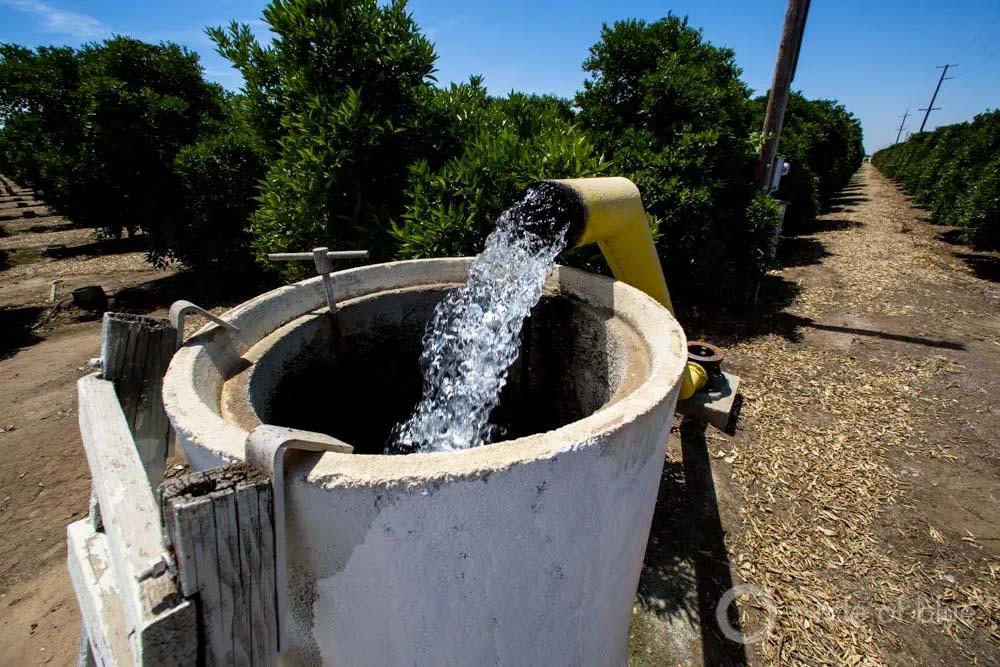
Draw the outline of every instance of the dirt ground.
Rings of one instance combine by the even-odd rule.
[[[785,235],[778,250],[783,267],[764,280],[759,306],[751,312],[680,311],[690,338],[703,337],[728,347],[727,367],[742,377],[743,407],[734,438],[685,423],[670,450],[633,623],[632,664],[1000,664],[1000,411],[996,399],[1000,373],[1000,257],[956,245],[954,231],[931,225],[895,186],[867,163],[809,232]],[[760,640],[745,646],[725,639],[715,618],[716,606],[723,593],[736,584],[750,584],[749,595],[736,597],[740,614],[731,624]],[[669,641],[668,630],[696,636],[687,645]]]
[[[66,525],[86,515],[91,482],[78,431],[75,381],[91,371],[88,361],[99,354],[101,321],[98,316],[73,307],[68,295],[73,288],[94,284],[104,286],[114,310],[164,316],[172,300],[183,297],[219,312],[244,298],[173,269],[157,269],[146,263],[140,239],[102,240],[91,229],[78,227],[43,206],[16,207],[16,201],[36,202],[33,193],[27,190],[0,197],[0,466],[0,646],[0,665],[75,664],[80,638],[80,620],[65,563]],[[51,282],[58,279],[56,298],[59,308],[53,311],[49,298]]]
[[[809,233],[784,236],[778,252],[784,266],[763,282],[760,302],[753,312],[679,309],[690,338],[704,337],[728,347],[727,367],[742,377],[743,409],[733,437],[684,422],[671,444],[636,607],[630,658],[631,664],[956,664],[1000,664],[1000,447],[996,396],[1000,364],[1000,257],[958,246],[950,230],[930,225],[894,186],[867,164]],[[99,320],[66,304],[48,319],[50,281],[61,278],[57,300],[74,287],[99,283],[112,293],[112,308],[157,314],[182,295],[219,310],[243,299],[235,293],[212,292],[186,274],[150,268],[132,241],[100,241],[40,206],[6,206],[18,199],[36,204],[31,192],[0,200],[0,345],[0,619],[0,665],[69,664],[76,660],[80,628],[76,605],[65,568],[65,525],[86,513],[89,477],[77,430],[74,383],[99,350]],[[747,582],[757,594],[738,598],[731,624],[748,635],[762,629],[762,641],[745,646],[724,639],[715,620],[715,606],[726,589]]]

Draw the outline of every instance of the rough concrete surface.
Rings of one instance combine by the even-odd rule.
[[[595,308],[594,323],[606,339],[580,365],[577,402],[591,395],[614,396],[621,385],[632,389],[557,430],[459,452],[390,456],[328,453],[291,462],[285,487],[290,579],[289,655],[307,662],[380,665],[414,661],[419,664],[621,664],[626,654],[632,603],[644,552],[685,355],[683,333],[670,313],[641,292],[610,279],[560,268],[548,280],[549,298],[574,298],[584,303],[574,320]],[[175,358],[167,377],[167,409],[191,461],[237,452],[245,431],[222,418],[220,394],[227,379],[268,358],[254,347],[272,332],[260,322],[298,322],[267,342],[272,351],[284,341],[295,349],[309,348],[318,319],[300,317],[320,304],[317,279],[266,294],[227,316],[242,330],[234,336],[215,330],[193,340]],[[371,319],[382,329],[401,326],[422,285],[434,292],[463,278],[467,259],[370,266],[334,276],[344,298],[345,339]],[[351,299],[364,300],[364,317],[350,325]],[[618,372],[587,372],[598,359]],[[599,395],[582,387],[597,380],[608,384]],[[219,433],[234,439],[219,445]],[[574,387],[570,372],[562,381]]]

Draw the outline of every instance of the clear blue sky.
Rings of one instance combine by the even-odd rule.
[[[928,127],[967,120],[979,112],[1000,106],[1000,0],[917,0],[855,1],[816,0],[812,6],[794,86],[808,96],[838,99],[862,119],[869,151],[892,142],[903,110],[926,106],[939,72],[934,65],[957,62],[956,79],[945,82],[936,104],[943,110],[931,114]],[[490,0],[411,0],[410,8],[420,26],[437,46],[440,82],[463,80],[475,72],[484,75],[489,89],[497,94],[513,90],[572,96],[585,78],[580,65],[597,37],[602,23],[630,17],[654,19],[668,11],[689,16],[711,42],[734,48],[745,79],[757,91],[768,89],[785,6],[784,0],[681,1],[670,3],[642,1]],[[260,21],[262,0],[175,0],[148,2],[129,0],[0,0],[0,40],[31,46],[54,43],[75,45],[117,32],[152,41],[173,40],[200,52],[208,77],[234,89],[241,80],[214,51],[202,28],[235,19],[251,23],[263,37],[267,29]],[[906,123],[914,131],[919,127],[920,114]]]

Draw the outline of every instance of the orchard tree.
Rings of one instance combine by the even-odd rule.
[[[411,170],[405,211],[394,227],[394,235],[400,242],[399,255],[406,258],[476,254],[482,249],[485,237],[493,230],[497,216],[516,202],[527,185],[542,179],[592,176],[602,174],[606,166],[582,131],[572,123],[573,117],[569,103],[561,98],[513,93],[503,99],[489,96],[478,76],[466,83],[435,92],[433,118],[453,119],[449,128],[439,131],[439,135],[453,138],[451,157],[436,165],[430,160],[421,160]]]
[[[175,250],[187,240],[178,238],[175,225],[183,209],[172,164],[177,153],[222,116],[222,89],[204,81],[197,55],[175,44],[150,44],[124,37],[115,37],[100,43],[90,43],[79,49],[42,47],[33,51],[12,45],[0,46],[0,161],[9,175],[44,191],[46,199],[78,223],[94,226],[113,236],[125,230],[143,230],[151,258],[159,262],[176,254]]]
[[[625,20],[602,28],[601,40],[591,48],[583,68],[591,75],[576,98],[580,121],[598,149],[610,159],[614,171],[632,178],[640,188],[646,207],[659,223],[658,249],[671,287],[681,293],[699,289],[738,298],[770,266],[771,244],[779,222],[772,206],[753,189],[752,175],[755,143],[749,130],[749,90],[740,78],[732,50],[711,45],[684,19],[670,15],[658,21]]]
[[[0,170],[17,181],[42,189],[52,204],[64,205],[76,191],[72,177],[76,170],[74,166],[82,154],[83,119],[85,107],[80,88],[80,62],[76,51],[67,47],[42,47],[32,50],[13,44],[1,44],[0,49]]]
[[[242,73],[247,82],[246,95],[263,144],[272,146],[273,156],[260,192],[260,208],[252,217],[252,232],[258,256],[278,250],[299,250],[321,245],[344,249],[361,247],[370,249],[377,259],[391,256],[390,220],[402,212],[410,166],[430,152],[434,139],[421,125],[424,118],[421,103],[429,91],[435,58],[433,46],[419,31],[401,0],[386,4],[371,0],[272,0],[262,15],[275,36],[270,45],[262,48],[244,25],[212,31],[221,51]],[[302,269],[286,265],[281,270],[295,276]]]

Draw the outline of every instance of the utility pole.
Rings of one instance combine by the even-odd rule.
[[[955,78],[953,77],[947,77],[946,75],[949,68],[959,66],[956,64],[947,64],[945,65],[935,67],[943,70],[933,94],[929,105],[926,109],[922,108],[917,110],[922,110],[926,112],[918,132],[923,132],[930,113],[931,111],[940,109],[933,106],[941,86],[944,80]]]
[[[777,150],[790,91],[790,85],[794,77],[809,8],[810,0],[788,0],[783,29],[778,51],[774,75],[764,120],[763,137],[756,173],[756,183],[758,188],[766,192],[771,181],[771,173]]]
[[[904,129],[905,123],[908,116],[908,107],[902,118],[902,120],[898,130],[896,139],[894,143],[898,143],[903,129]]]

